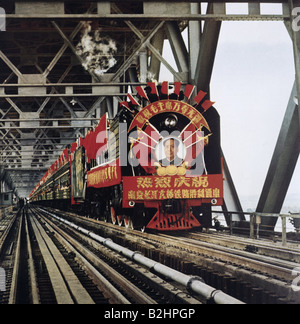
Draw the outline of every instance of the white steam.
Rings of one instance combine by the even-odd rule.
[[[76,48],[77,54],[81,57],[82,61],[82,65],[84,69],[97,75],[100,76],[107,72],[111,68],[118,62],[114,57],[117,52],[117,47],[116,42],[107,36],[101,36],[99,30],[93,31],[91,29],[91,25],[87,23],[82,36],[82,38]]]
[[[150,82],[156,82],[154,83],[158,84],[158,80],[157,82],[155,74],[149,71],[148,70],[146,74],[142,74],[138,76],[138,78],[139,82],[144,83],[149,81]]]

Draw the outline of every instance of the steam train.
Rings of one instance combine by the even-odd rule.
[[[158,86],[150,81],[145,88],[137,86],[137,96],[127,94],[127,101],[121,102],[119,112],[115,118],[109,120],[107,114],[102,117],[97,127],[64,150],[60,158],[53,164],[29,196],[30,203],[53,207],[64,210],[72,209],[87,216],[129,228],[141,230],[174,231],[205,227],[212,227],[212,206],[219,206],[223,204],[223,180],[220,144],[220,117],[206,93],[201,90],[194,99],[195,105],[190,104],[194,86],[186,85],[177,82],[171,87],[167,81]]]

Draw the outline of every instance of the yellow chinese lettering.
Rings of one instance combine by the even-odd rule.
[[[189,190],[182,190],[182,198],[185,199],[189,199],[190,198],[190,194]]]
[[[136,195],[134,190],[133,192],[132,190],[128,192],[128,200],[135,200],[136,199]]]
[[[164,102],[158,101],[160,102],[157,102],[158,107],[160,108],[160,112],[163,112],[165,108],[165,106]]]
[[[181,177],[180,178],[176,178],[175,181],[175,187],[179,188],[183,186],[188,187],[190,187],[191,184],[190,183],[191,178]]]
[[[154,105],[153,104],[150,108],[153,113],[157,114],[158,112],[158,110],[156,106]]]
[[[137,116],[136,118],[139,124],[144,124],[146,122],[145,118],[141,115]]]
[[[185,105],[181,107],[181,112],[185,115],[186,115],[189,109],[190,108],[186,105]]]
[[[167,199],[173,199],[174,197],[174,190],[170,189],[172,190],[167,190]]]
[[[158,195],[158,191],[157,190],[153,190],[155,191],[152,191],[152,199],[157,200],[157,196],[158,196],[157,193]]]
[[[166,196],[165,190],[161,190],[160,193],[159,199],[165,199],[163,200],[167,199]]]
[[[189,109],[191,110],[187,113],[187,117],[189,117],[189,119],[193,119],[195,115],[196,111],[193,109]]]
[[[205,194],[206,198],[213,198],[213,196],[212,189],[205,189]]]
[[[191,190],[190,191],[190,198],[193,199],[197,199],[197,190],[195,189]]]
[[[180,111],[181,106],[179,102],[175,102],[173,107],[173,111],[178,112]]]
[[[145,177],[147,178],[139,177],[141,178],[137,178],[137,187],[140,188],[146,188],[148,189],[153,187],[153,180],[149,177]]]
[[[199,189],[197,192],[198,199],[199,198],[205,198],[205,193],[204,189]]]
[[[158,188],[171,188],[171,178],[169,177],[160,177],[155,179],[155,187]]]
[[[191,178],[193,179],[192,182],[192,187],[196,188],[200,188],[202,187],[207,188],[209,186],[208,177],[194,177],[196,178]]]
[[[143,112],[144,117],[148,120],[152,117],[151,111],[150,113],[148,109],[144,109]]]
[[[174,193],[175,199],[182,199],[182,195],[181,190],[175,190]]]
[[[216,188],[214,189],[213,190],[213,197],[216,198],[220,198],[221,197],[220,193],[220,189]]]
[[[165,103],[166,110],[172,110],[172,102],[168,101]]]
[[[144,195],[143,191],[139,191],[141,190],[137,191],[136,195],[136,199],[139,200],[144,200]]]
[[[146,191],[145,192],[145,200],[149,200],[152,199],[152,192],[148,190]]]

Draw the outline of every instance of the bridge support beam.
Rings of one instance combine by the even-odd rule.
[[[269,169],[257,208],[257,212],[268,213],[280,213],[289,188],[298,159],[300,150],[300,116],[299,111],[300,89],[300,35],[293,30],[291,21],[286,21],[285,24],[293,42],[296,80],[293,88],[284,118],[279,136],[272,159]],[[261,226],[266,229],[273,231],[277,222],[277,218],[271,217],[263,217]],[[300,1],[290,1],[289,4],[284,5],[283,9],[287,13],[292,17],[291,12],[293,8],[300,5]]]
[[[257,208],[257,212],[266,213],[280,213],[294,172],[297,162],[300,150],[299,123],[299,111],[297,106],[294,101],[297,96],[297,88],[295,83],[293,88],[279,136],[273,156],[266,179],[260,199]],[[277,219],[273,217],[263,217],[261,225],[268,229],[273,230],[276,224]]]

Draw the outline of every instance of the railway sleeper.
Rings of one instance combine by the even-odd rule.
[[[94,241],[91,243],[91,239],[76,232],[76,239],[86,242],[85,246],[87,247],[101,259],[105,260],[110,266],[129,279],[140,289],[148,294],[160,304],[196,304],[200,303],[198,300],[193,298],[183,291],[171,284],[165,281],[161,278],[155,275],[149,271],[114,252],[106,248]],[[94,246],[91,248],[91,244]]]
[[[216,288],[221,289],[230,295],[249,303],[275,304],[284,302],[293,303],[294,301],[293,297],[286,299],[288,293],[286,283],[267,276],[252,271],[227,262],[223,262],[214,258],[208,258],[205,254],[201,255],[197,253],[192,252],[162,243],[158,240],[152,243],[153,240],[132,238],[117,229],[108,229],[109,235],[116,243],[127,247],[135,251],[140,251],[146,256],[173,268],[179,271],[185,271],[189,274],[196,274],[203,278],[206,283],[213,285],[210,272],[214,272],[218,274],[217,284]],[[89,226],[94,228],[93,230],[98,232],[103,236],[108,235],[108,233],[99,229],[99,225],[89,223]],[[151,247],[152,248],[145,247],[146,245]],[[222,277],[225,273],[225,278]]]
[[[178,254],[177,249],[172,247],[156,249],[152,248],[148,249],[143,245],[139,244],[139,242],[129,242],[124,236],[114,236],[113,240],[119,244],[124,246],[125,244],[129,249],[142,252],[144,255],[150,257],[154,260],[183,273],[188,274],[192,274],[201,277],[207,284],[223,291],[228,294],[249,304],[276,304],[284,302],[282,296],[272,293],[272,290],[265,289],[242,279],[237,278],[232,274],[236,273],[237,268],[232,265],[232,267],[236,269],[229,274],[229,272],[224,276],[224,262],[215,262],[217,260],[205,258],[205,263],[201,267],[202,262],[196,263],[182,260],[187,258],[182,256],[182,252]],[[252,271],[242,270],[250,275],[253,275]]]
[[[0,251],[0,267],[5,270],[5,291],[0,291],[0,304],[7,304],[11,303],[16,298],[19,278],[18,273],[19,263],[19,259],[17,253],[17,247],[19,247],[21,243],[16,244],[12,244],[12,242],[18,242],[21,237],[22,227],[21,229],[22,221],[22,215],[20,210],[8,223],[8,225],[4,233],[4,237],[2,237]]]
[[[68,263],[68,260],[64,258],[62,248],[55,241],[53,235],[48,230],[49,237],[46,239],[47,228],[43,228],[38,222],[31,219],[31,225],[41,253],[40,256],[40,261],[43,267],[46,267],[47,272],[53,289],[55,296],[55,303],[76,303],[80,301],[84,301],[90,303],[92,301],[86,289],[79,280],[75,270],[76,268],[72,268],[72,264]],[[57,284],[58,280],[62,280],[63,286]],[[41,238],[41,237],[47,242],[47,248]],[[52,261],[50,254],[55,257],[55,261]],[[58,273],[62,274],[58,277]],[[53,297],[51,302],[53,304]]]

